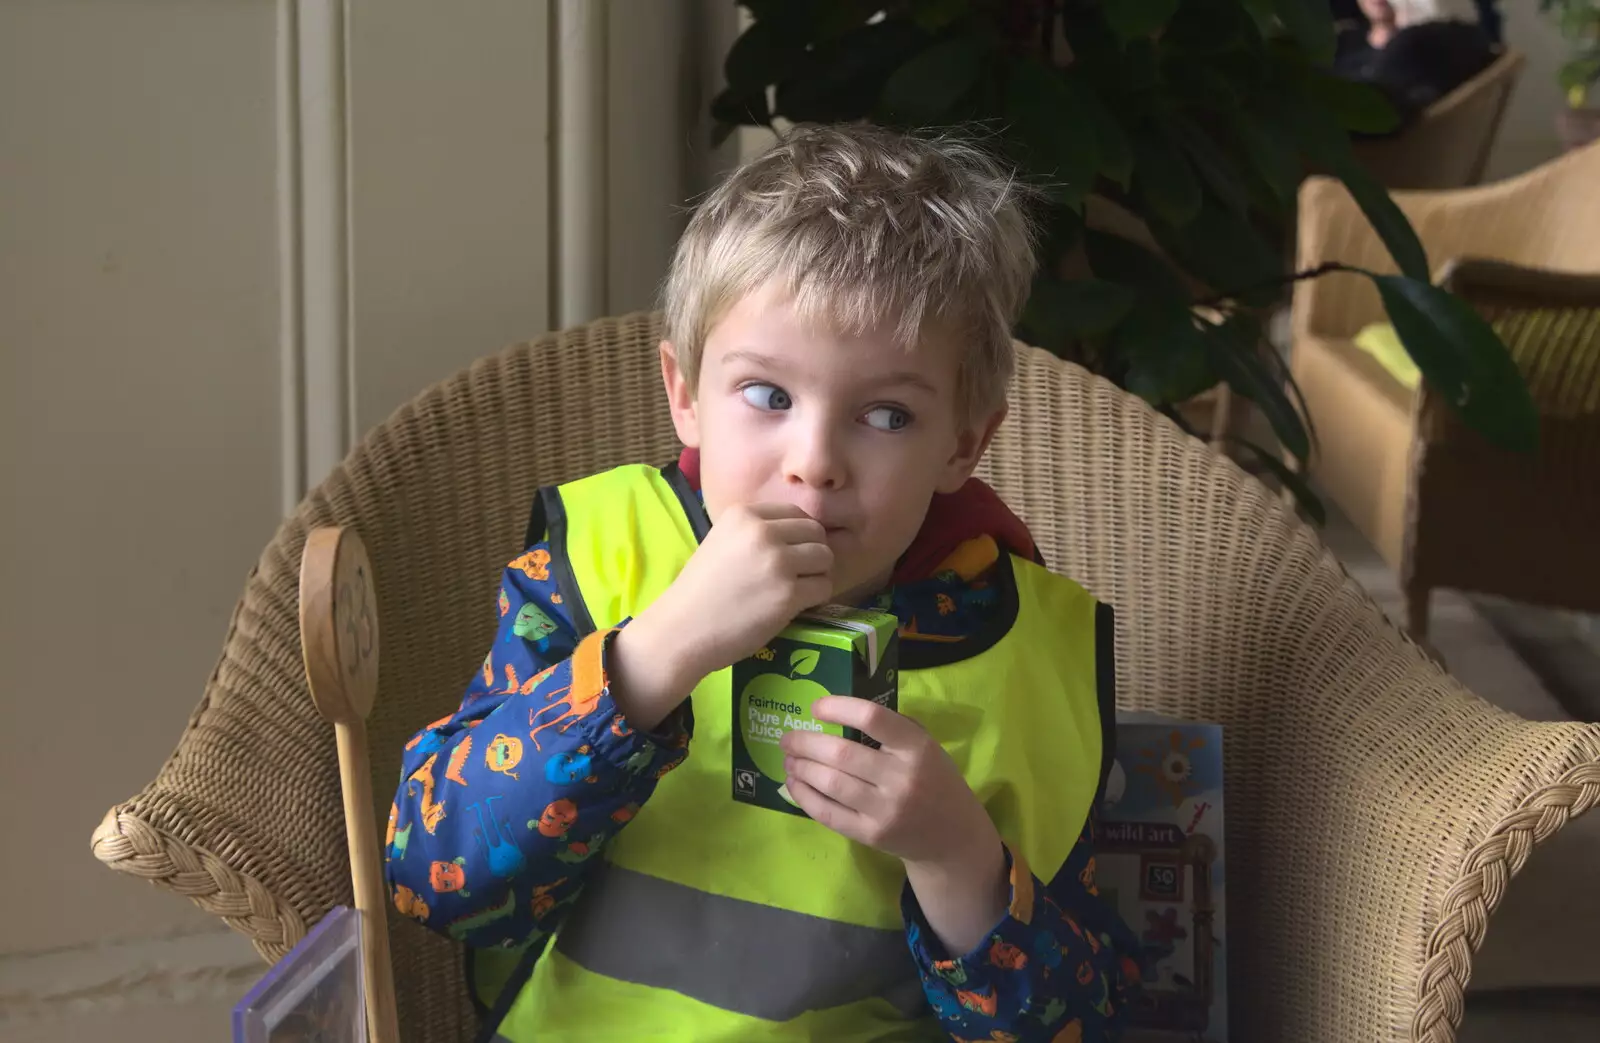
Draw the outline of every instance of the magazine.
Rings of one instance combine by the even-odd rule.
[[[1227,1043],[1227,1015],[1222,728],[1218,725],[1133,713],[1118,713],[1116,757],[1107,784],[1097,845],[1097,881],[1101,895],[1117,909],[1141,946],[1138,956],[1143,983],[1128,1017],[1126,1043]]]

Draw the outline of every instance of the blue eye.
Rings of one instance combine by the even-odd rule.
[[[869,426],[882,431],[898,431],[908,426],[912,419],[911,415],[905,410],[894,406],[879,406],[866,413],[863,419]]]
[[[779,411],[791,408],[792,401],[788,393],[780,388],[765,383],[755,383],[744,386],[741,392],[746,401],[756,408],[765,411]]]

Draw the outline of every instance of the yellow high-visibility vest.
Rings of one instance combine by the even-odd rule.
[[[923,993],[900,914],[905,872],[899,860],[844,838],[809,819],[734,802],[731,792],[731,670],[706,677],[691,694],[695,727],[688,760],[664,778],[645,807],[605,848],[574,908],[510,1001],[495,1038],[517,1043],[553,1040],[866,1041],[944,1038]],[[1101,784],[1112,722],[1110,613],[1076,584],[1020,557],[1002,554],[996,568],[994,626],[954,643],[901,640],[898,710],[921,724],[950,753],[1007,842],[1042,880],[1051,880],[1073,849]],[[648,607],[678,575],[709,526],[700,503],[678,470],[632,464],[543,491],[529,539],[548,538],[562,600],[582,631],[612,627]]]

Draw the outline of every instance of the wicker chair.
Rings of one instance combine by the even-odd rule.
[[[1226,725],[1231,1006],[1237,1041],[1453,1040],[1474,955],[1491,914],[1535,846],[1600,800],[1600,727],[1529,723],[1492,708],[1442,672],[1392,626],[1277,496],[1128,395],[1035,349],[1023,350],[1010,414],[983,472],[1030,523],[1048,561],[1118,608],[1118,678],[1123,706],[1214,720]],[[494,629],[492,595],[500,567],[517,552],[533,488],[628,460],[670,460],[676,447],[656,375],[657,316],[635,315],[554,334],[491,358],[423,394],[370,434],[284,524],[249,578],[219,662],[173,756],[143,791],[110,811],[92,838],[101,861],[189,897],[252,938],[264,958],[278,957],[333,905],[351,900],[332,737],[308,699],[295,624],[298,557],[308,528],[329,523],[356,527],[373,558],[384,638],[378,705],[371,720],[377,819],[385,817],[403,740],[417,727],[452,710]],[[408,1041],[467,1040],[475,1025],[455,945],[390,916],[402,1032]]]
[[[1600,612],[1600,274],[1576,275],[1468,259],[1452,267],[1443,282],[1477,308],[1499,331],[1528,380],[1542,420],[1541,447],[1535,459],[1496,450],[1464,426],[1455,412],[1424,384],[1418,395],[1401,578],[1408,604],[1408,629],[1426,634],[1431,591],[1442,588],[1466,590],[1578,611]]]
[[[1501,263],[1456,265],[1459,288],[1498,328],[1534,385],[1548,443],[1538,460],[1507,459],[1449,424],[1444,410],[1428,394],[1410,391],[1351,341],[1360,329],[1385,317],[1370,281],[1341,273],[1299,283],[1294,291],[1291,365],[1319,437],[1309,473],[1317,487],[1350,518],[1407,585],[1413,633],[1426,633],[1428,591],[1451,586],[1563,607],[1595,609],[1597,556],[1592,536],[1600,522],[1600,370],[1600,323],[1591,280],[1560,273],[1600,274],[1600,143],[1512,179],[1473,189],[1395,194],[1436,265],[1472,258]],[[1374,270],[1394,270],[1393,262],[1349,195],[1336,181],[1309,180],[1300,193],[1299,266],[1334,260]],[[1505,266],[1549,271],[1518,273]]]
[[[1467,187],[1481,183],[1510,98],[1526,63],[1524,54],[1511,49],[1500,54],[1488,67],[1428,107],[1408,129],[1396,136],[1362,140],[1355,143],[1356,158],[1381,184],[1392,190],[1437,190]]]

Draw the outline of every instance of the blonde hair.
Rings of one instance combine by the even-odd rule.
[[[957,376],[962,418],[977,420],[1003,405],[1014,367],[1011,332],[1025,302],[1036,267],[1034,230],[1023,205],[1031,190],[977,144],[952,136],[918,137],[862,124],[798,127],[733,173],[702,200],[679,243],[663,291],[667,339],[674,343],[680,369],[692,387],[697,384],[701,354],[709,331],[740,299],[774,279],[789,294],[802,321],[818,322],[849,336],[892,323],[900,346],[912,349],[932,324],[961,340],[963,352]]]

